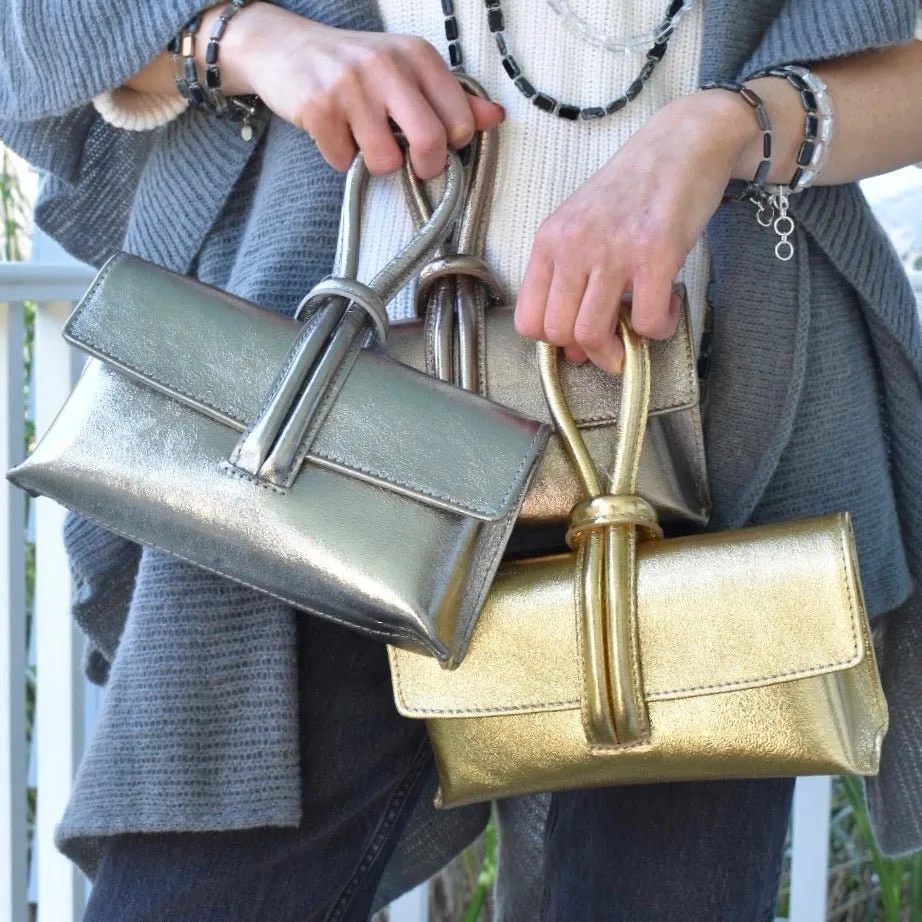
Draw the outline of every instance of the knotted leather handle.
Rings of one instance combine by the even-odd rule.
[[[250,476],[282,488],[290,486],[297,474],[312,436],[322,422],[323,407],[330,405],[331,390],[344,364],[354,360],[368,332],[369,318],[382,341],[387,335],[386,305],[409,280],[413,278],[451,232],[461,206],[464,181],[463,165],[455,153],[450,151],[445,176],[445,188],[441,201],[405,247],[366,285],[355,279],[359,257],[362,200],[369,173],[361,153],[356,157],[347,175],[333,275],[316,285],[297,308],[296,319],[308,308],[316,309],[290,351],[258,418],[240,439],[231,456],[230,465]]]
[[[538,343],[538,364],[546,399],[562,443],[588,497],[572,510],[567,540],[577,553],[576,575],[584,674],[583,705],[584,724],[590,743],[601,746],[618,746],[643,742],[650,730],[643,688],[637,624],[637,582],[636,549],[639,529],[643,536],[662,536],[653,507],[635,493],[638,467],[646,426],[650,394],[650,363],[646,341],[636,335],[623,315],[619,328],[626,348],[615,460],[609,492],[604,493],[597,469],[570,411],[559,378],[557,349],[545,343]]]
[[[480,384],[480,340],[483,324],[483,308],[477,297],[477,283],[483,284],[497,300],[503,300],[503,290],[496,276],[480,255],[483,247],[486,215],[490,203],[496,163],[497,139],[494,129],[477,133],[471,147],[471,162],[463,207],[453,235],[421,270],[416,298],[417,310],[426,318],[427,373],[471,391],[478,391]],[[432,209],[423,185],[407,164],[402,172],[408,203],[417,226],[421,226],[430,216]],[[467,91],[484,99],[489,98],[481,85],[467,75],[457,74],[457,79]],[[457,369],[454,363],[457,343]]]

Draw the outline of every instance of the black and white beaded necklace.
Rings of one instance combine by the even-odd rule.
[[[506,38],[505,14],[502,7],[502,0],[483,0],[486,9],[488,26],[493,36],[507,74],[521,93],[540,110],[567,120],[592,120],[615,114],[640,95],[645,85],[666,53],[668,43],[675,29],[675,22],[689,0],[670,0],[663,21],[655,30],[656,40],[646,53],[646,61],[637,77],[622,94],[604,106],[585,107],[560,101],[536,88],[523,74],[520,66],[509,50]],[[464,57],[460,42],[459,26],[455,15],[454,0],[441,0],[450,66],[455,71],[464,71]]]

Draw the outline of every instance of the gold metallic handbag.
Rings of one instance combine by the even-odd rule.
[[[369,313],[382,339],[387,336],[386,302],[418,269],[455,222],[464,177],[459,159],[452,154],[444,196],[430,222],[368,286],[355,281],[361,197],[367,173],[359,157],[348,178],[335,276],[318,284],[304,301],[316,310],[304,324],[124,254],[108,262],[66,325],[65,338],[92,358],[67,403],[30,457],[8,475],[14,483],[47,496],[115,531],[279,598],[294,606],[385,641],[407,645],[451,664],[461,657],[499,562],[547,434],[545,427],[369,350]]]
[[[485,225],[495,171],[497,131],[480,133],[473,144],[466,202],[454,234],[421,272],[416,298],[419,320],[394,325],[387,347],[390,354],[411,366],[481,394],[528,417],[550,423],[532,342],[518,335],[513,325],[513,311],[493,272],[482,259]],[[651,343],[652,385],[647,432],[639,468],[639,489],[656,510],[663,524],[706,525],[710,510],[695,357],[687,310],[683,310],[677,333],[668,341]],[[521,510],[513,542],[547,547],[542,534],[557,534],[561,545],[568,514],[582,492],[558,437],[551,436]],[[607,374],[589,363],[579,366],[567,363],[561,372],[572,415],[598,464],[607,469],[612,463],[622,378]],[[403,174],[408,203],[417,225],[421,225],[432,211],[424,187],[409,168]],[[464,75],[458,77],[470,92],[486,96],[477,83]]]
[[[489,595],[464,662],[453,672],[411,653],[389,649],[396,705],[405,716],[426,719],[441,782],[440,805],[449,806],[536,791],[649,782],[836,773],[876,774],[888,717],[869,633],[849,520],[845,514],[723,533],[663,540],[651,506],[634,491],[649,392],[649,362],[646,347],[622,324],[627,356],[611,496],[605,494],[561,392],[554,349],[539,345],[542,377],[555,421],[589,498],[573,509],[568,537],[574,553],[505,564]]]

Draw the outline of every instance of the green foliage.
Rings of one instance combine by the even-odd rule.
[[[481,922],[481,915],[486,905],[488,896],[491,892],[496,881],[497,869],[497,841],[495,824],[491,821],[485,832],[485,855],[478,875],[475,889],[464,911],[463,922]]]
[[[29,223],[30,208],[29,203],[18,181],[13,155],[0,145],[0,246],[2,246],[2,258],[7,261],[17,261],[22,259],[22,242]]]

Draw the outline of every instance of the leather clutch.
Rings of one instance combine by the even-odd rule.
[[[7,475],[16,485],[51,498],[119,533],[274,596],[299,609],[454,664],[462,657],[547,435],[545,427],[393,361],[370,348],[366,310],[386,335],[385,301],[410,276],[454,218],[461,182],[460,164],[453,158],[446,195],[433,222],[367,287],[350,278],[357,240],[342,237],[336,277],[322,282],[308,299],[313,312],[304,324],[125,254],[114,257],[103,269],[65,327],[64,338],[91,357],[75,389],[30,457]],[[359,160],[350,175],[344,211],[356,212],[367,173]]]
[[[465,661],[453,672],[440,671],[420,656],[389,650],[396,704],[402,715],[426,720],[440,779],[439,804],[449,806],[538,791],[651,782],[835,773],[876,774],[888,719],[863,602],[852,534],[845,514],[721,533],[662,540],[651,506],[634,492],[650,374],[644,348],[627,334],[628,355],[612,493],[601,493],[585,446],[563,400],[552,349],[542,345],[542,370],[555,420],[588,496],[571,514],[569,537],[573,553],[504,564],[487,600]]]

